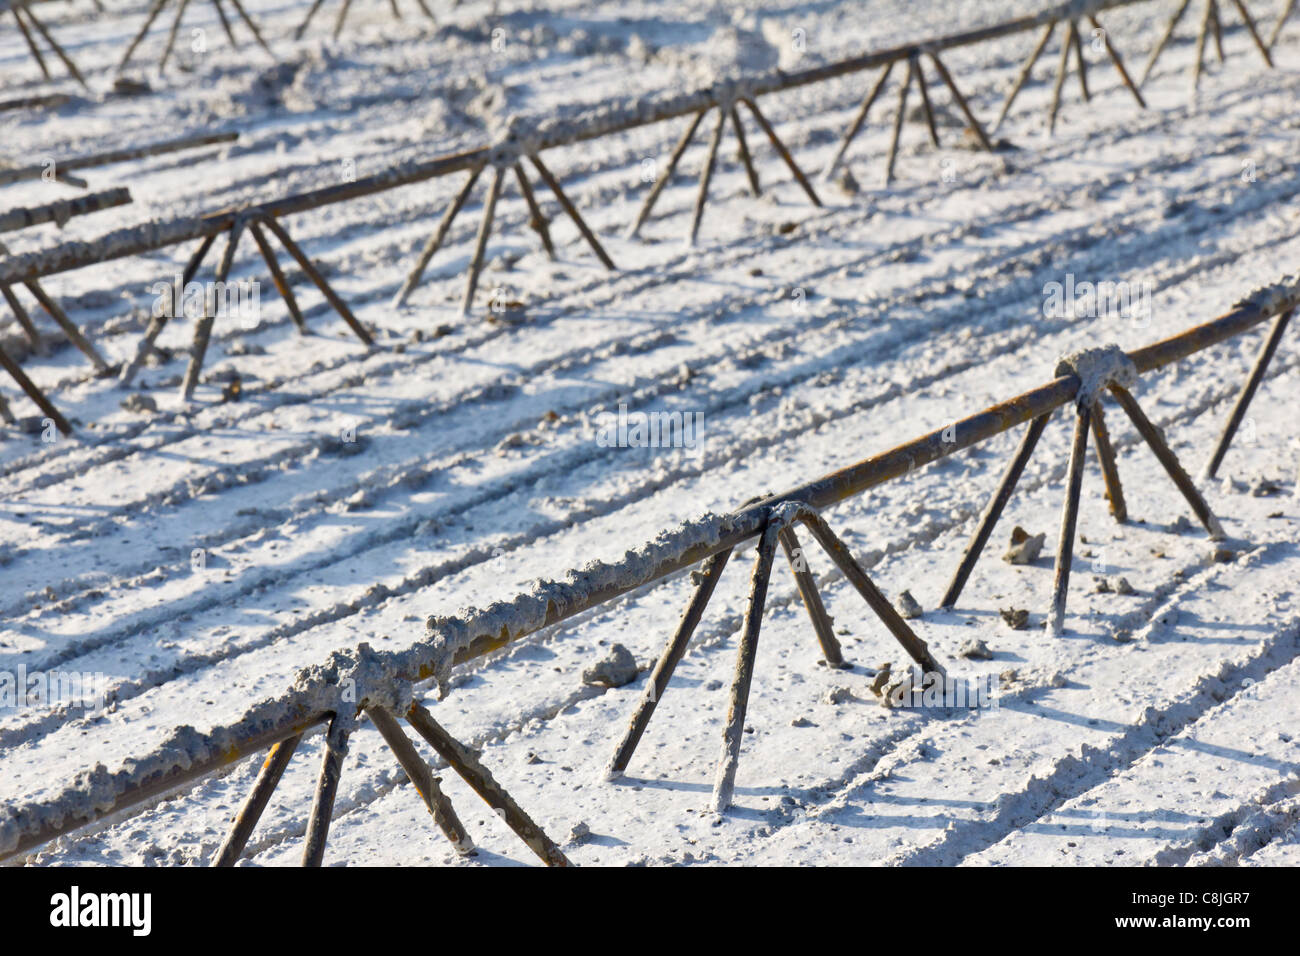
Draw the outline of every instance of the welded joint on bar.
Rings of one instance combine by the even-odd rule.
[[[425,804],[439,829],[460,856],[474,855],[474,844],[431,770],[401,728],[394,713],[404,713],[410,723],[444,761],[466,781],[549,867],[571,865],[561,850],[522,809],[479,760],[476,754],[441,727],[424,706],[412,700],[410,682],[396,679],[365,643],[358,648],[356,669],[338,677],[338,686],[359,681],[368,689],[359,704],[344,703],[340,694],[339,707],[331,715],[303,851],[303,866],[321,866],[333,813],[334,801],[350,736],[355,731],[361,712],[369,716]],[[214,866],[232,866],[237,861],[302,737],[301,732],[273,745],[246,802],[214,860]]]
[[[921,59],[926,56],[947,89],[953,103],[965,117],[968,129],[986,152],[993,153],[996,148],[980,120],[976,117],[967,100],[933,46],[922,45],[905,57],[887,63],[867,95],[845,133],[835,155],[823,175],[828,180],[841,165],[850,145],[864,126],[869,110],[882,93],[896,63],[905,61],[907,72],[899,87],[883,181],[885,188],[892,184],[905,120],[909,93],[913,83],[917,86],[921,99],[923,116],[933,148],[942,148],[929,89]]]
[[[1222,527],[1155,426],[1150,423],[1129,391],[1140,381],[1136,364],[1118,346],[1109,345],[1062,356],[1055,369],[1056,378],[1073,377],[1077,383],[1074,394],[1075,422],[1054,570],[1053,595],[1046,622],[1047,633],[1055,637],[1063,634],[1067,599],[1088,437],[1092,433],[1113,515],[1122,522],[1128,518],[1114,453],[1102,415],[1101,398],[1107,391],[1116,399],[1214,541],[1223,538]],[[1050,417],[1050,412],[1033,420],[977,527],[940,605],[946,608],[953,607],[991,535]]]
[[[470,169],[467,180],[443,216],[393,300],[394,307],[402,307],[420,282],[429,263],[445,241],[455,218],[464,206],[483,171],[490,167],[492,174],[474,249],[468,269],[461,308],[462,317],[470,314],[480,277],[486,263],[487,245],[494,222],[496,206],[509,174],[514,175],[521,195],[529,210],[529,223],[538,233],[547,255],[554,261],[555,250],[549,227],[549,220],[542,212],[533,188],[526,175],[523,160],[527,160],[600,261],[610,270],[616,270],[616,266],[595,234],[556,178],[541,159],[539,144],[531,128],[517,118],[512,118],[489,150],[486,160]]]
[[[814,509],[799,501],[782,501],[766,506],[749,593],[713,793],[712,806],[718,813],[724,812],[731,802],[768,583],[778,543],[784,551],[828,667],[846,667],[837,638],[793,526],[802,523],[908,654],[928,672],[945,673],[923,642],[868,577],[847,548]],[[696,587],[678,628],[665,647],[621,741],[605,771],[605,780],[617,779],[624,772],[711,597],[731,552],[730,548],[707,559],[700,571],[691,574]]]
[[[322,294],[330,306],[364,345],[373,347],[373,337],[269,209],[253,205],[236,213],[227,229],[204,237],[183,270],[179,290],[174,290],[170,308],[152,317],[133,357],[123,365],[119,377],[120,387],[128,387],[155,346],[155,342],[171,318],[178,317],[184,288],[193,280],[219,235],[226,234],[226,246],[214,276],[218,287],[228,280],[238,242],[246,231],[252,235],[270,274],[273,283],[284,299],[292,320],[300,333],[306,334],[305,319],[289,284],[263,232],[263,228],[274,237]],[[196,321],[188,366],[180,387],[180,398],[183,405],[189,402],[198,383],[216,316],[215,302],[216,293],[214,288],[205,296],[203,312]]]
[[[1058,378],[1073,375],[1080,381],[1075,396],[1076,405],[1091,407],[1105,389],[1114,383],[1129,388],[1136,387],[1139,380],[1139,373],[1134,363],[1119,346],[1111,344],[1100,347],[1080,350],[1060,356],[1054,370],[1054,376]]]
[[[1048,133],[1054,132],[1061,105],[1061,95],[1070,70],[1070,59],[1073,52],[1082,100],[1086,103],[1091,102],[1091,93],[1088,84],[1085,48],[1078,18],[1065,21],[1049,111]],[[1037,44],[1022,66],[1006,96],[993,129],[1000,127],[1016,98],[1030,77],[1034,66],[1043,53],[1061,20],[1048,23]],[[1089,15],[1088,19],[1093,29],[1093,38],[1102,40],[1102,48],[1114,66],[1122,83],[1129,91],[1140,107],[1145,109],[1147,105],[1140,91],[1140,84],[1134,82],[1108,32],[1101,24],[1096,15]]]
[[[672,152],[665,170],[656,176],[654,184],[640,207],[636,220],[627,235],[635,238],[647,220],[664,189],[673,176],[681,159],[705,115],[716,110],[717,114],[704,164],[701,168],[687,244],[694,245],[700,228],[720,147],[729,119],[736,137],[738,153],[744,167],[751,190],[755,196],[761,195],[762,189],[738,107],[743,105],[757,124],[798,185],[814,206],[821,207],[822,203],[809,179],[755,101],[754,95],[742,83],[716,86],[712,92],[712,103],[697,111]]]

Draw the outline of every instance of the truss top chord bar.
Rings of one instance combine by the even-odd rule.
[[[61,159],[55,156],[55,167],[59,170],[75,170],[110,165],[127,161],[207,146],[231,143],[238,140],[239,132],[225,132],[200,135],[160,141],[136,147],[129,147]],[[41,176],[47,168],[47,164],[32,164],[19,167],[0,169],[0,186]]]
[[[61,226],[74,217],[132,203],[132,196],[127,188],[119,187],[113,189],[32,207],[16,208],[0,214],[0,232],[10,232],[54,221]]]
[[[115,231],[88,241],[67,242],[46,249],[11,257],[0,263],[0,283],[10,284],[156,250],[172,245],[221,233],[230,229],[239,215],[263,214],[273,217],[291,215],[334,203],[450,174],[485,161],[489,150],[484,148],[425,161],[408,163],[369,177],[255,204],[239,210],[229,209],[199,217],[188,217],[144,223]]]
[[[13,99],[9,99],[0,101],[0,112],[16,109],[31,108],[46,108],[53,109],[64,105],[71,101],[72,97],[65,93],[55,93],[21,97]]]

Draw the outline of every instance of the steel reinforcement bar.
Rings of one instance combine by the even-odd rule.
[[[35,207],[18,207],[0,213],[0,233],[14,231],[53,221],[61,226],[73,217],[132,203],[132,199],[128,189],[123,186],[66,200],[61,200]]]
[[[723,77],[714,85],[666,98],[607,103],[534,123],[521,148],[532,154],[722,107],[729,109],[736,101],[761,96],[983,42],[1034,29],[1048,23],[1076,19],[1151,0],[1072,0],[1033,14],[983,28],[894,47],[798,71],[777,71],[757,77]],[[360,179],[208,215],[148,223],[119,230],[93,241],[68,243],[0,261],[0,282],[11,283],[152,251],[189,240],[203,239],[230,229],[240,211],[256,211],[280,217],[483,166],[492,161],[501,144],[493,144],[427,160],[404,163]]]
[[[131,160],[199,148],[205,146],[232,143],[238,139],[240,133],[232,132],[200,134],[150,143],[139,146],[122,148],[63,159],[53,159],[49,162],[16,167],[0,168],[0,186],[49,175],[59,175],[62,171],[92,168],[119,163]]]
[[[922,61],[924,56],[965,117],[983,150],[996,148],[940,58],[942,52],[1045,26],[1047,30],[1017,77],[999,117],[1000,122],[1059,23],[1067,25],[1050,114],[1054,125],[1070,54],[1073,50],[1084,99],[1089,99],[1080,23],[1085,16],[1105,41],[1104,49],[1140,106],[1146,104],[1096,14],[1145,0],[1071,0],[1030,15],[982,28],[887,49],[791,73],[776,71],[746,77],[724,67],[715,70],[713,83],[685,94],[630,102],[614,101],[564,112],[536,122],[514,117],[499,126],[493,143],[448,156],[397,165],[365,178],[197,217],[152,222],[119,230],[88,242],[67,243],[0,261],[0,286],[196,240],[200,242],[184,271],[187,282],[196,274],[220,233],[227,236],[218,271],[222,280],[230,272],[240,238],[251,235],[299,332],[307,332],[303,314],[262,229],[277,239],[364,345],[374,344],[371,335],[278,221],[279,217],[461,171],[469,175],[394,297],[395,307],[404,304],[447,237],[454,221],[481,177],[489,183],[460,305],[463,316],[471,313],[491,234],[497,203],[511,174],[530,211],[529,222],[552,260],[557,256],[550,230],[524,166],[527,161],[606,269],[616,264],[540,156],[543,151],[679,117],[692,117],[663,174],[646,196],[629,234],[635,236],[644,224],[707,113],[718,112],[699,182],[688,239],[693,243],[699,231],[722,138],[729,120],[755,196],[762,191],[740,116],[743,105],[813,205],[822,205],[814,187],[757,103],[758,96],[882,66],[884,70],[863,102],[825,174],[834,173],[897,63],[906,62],[885,172],[886,185],[892,180],[910,88],[918,86],[931,138],[938,147],[939,137]],[[195,326],[189,365],[180,385],[181,403],[189,403],[198,384],[214,319],[206,310]],[[172,315],[152,319],[133,356],[120,366],[120,383],[128,387]],[[1257,35],[1242,2],[1238,5],[1253,37]]]
[[[728,726],[742,722],[758,622],[775,542],[798,545],[791,533],[794,523],[803,522],[912,658],[941,671],[923,644],[896,615],[818,512],[1024,424],[1041,422],[1057,410],[1073,403],[1077,419],[1064,524],[1072,535],[1078,500],[1079,446],[1103,392],[1114,395],[1212,534],[1216,524],[1157,430],[1144,416],[1128,389],[1140,377],[1243,334],[1274,318],[1280,327],[1300,304],[1300,276],[1291,276],[1254,292],[1221,317],[1126,354],[1111,346],[1064,359],[1054,380],[801,486],[749,504],[730,516],[710,515],[666,533],[612,565],[595,562],[557,582],[539,582],[531,593],[453,618],[429,618],[427,639],[402,652],[376,652],[364,643],[352,652],[335,652],[325,664],[303,670],[289,693],[251,708],[238,722],[201,734],[189,727],[180,728],[150,755],[113,774],[101,766],[49,802],[7,808],[0,818],[0,859],[19,855],[58,837],[184,787],[242,759],[328,726],[332,728],[317,809],[337,782],[337,753],[363,712],[380,708],[390,715],[402,715],[442,753],[467,758],[412,698],[414,684],[435,678],[444,689],[452,668],[703,562],[692,601],[665,652],[609,770],[615,774],[625,766],[730,554],[748,541],[762,539]],[[726,738],[714,806],[725,810],[738,747]],[[495,793],[487,770],[476,764],[455,767],[482,792]],[[329,818],[315,811],[308,849],[317,863]],[[516,830],[548,862],[558,862],[522,818]],[[824,611],[806,590],[793,561],[801,594],[816,627]],[[247,810],[266,804],[260,781]],[[838,648],[822,645],[829,663],[835,665]],[[1260,362],[1246,387],[1250,391],[1264,370]],[[1067,575],[1071,541],[1062,533]],[[269,768],[288,758],[278,752],[268,759]],[[239,823],[245,838],[252,825],[242,814]],[[1058,553],[1057,602],[1061,594],[1061,557]],[[991,507],[980,526],[984,529],[999,508]],[[408,769],[418,789],[425,774]],[[1108,458],[1110,444],[1098,442],[1098,453]]]

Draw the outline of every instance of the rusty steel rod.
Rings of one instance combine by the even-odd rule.
[[[154,22],[167,4],[168,0],[155,0],[150,8],[143,24],[128,46],[122,58],[117,65],[117,72],[121,73],[130,61],[136,49]]]
[[[1095,15],[1089,18],[1091,23],[1096,30],[1100,31],[1105,49],[1124,85],[1132,94],[1141,108],[1147,108],[1147,104],[1126,68],[1122,58],[1110,39],[1110,34],[1100,23]]]
[[[277,218],[419,182],[467,169],[485,160],[488,150],[481,149],[393,167],[375,175],[250,205],[240,209],[227,209],[202,216],[141,224],[87,241],[67,242],[47,250],[10,257],[0,263],[0,282],[15,282],[154,251],[182,242],[227,232],[239,216],[261,215]]]
[[[1070,28],[1070,33],[1074,48],[1082,99],[1086,104],[1092,100],[1087,81],[1087,63],[1083,44],[1077,21],[1071,21]]]
[[[54,320],[71,343],[89,359],[97,373],[104,374],[110,372],[109,365],[90,342],[70,319],[60,305],[45,292],[37,281],[29,281],[24,285],[42,307]]]
[[[935,119],[929,95],[928,85],[924,75],[924,70],[917,64],[915,71],[915,77],[917,81],[923,109],[923,113],[933,146],[938,149],[941,145],[939,138]]]
[[[841,164],[845,154],[864,124],[870,109],[881,93],[894,67],[894,60],[886,63],[874,84],[864,99],[853,121],[843,136],[835,155],[823,174],[824,178],[830,179]]]
[[[212,145],[219,145],[238,141],[239,132],[200,134],[149,143],[141,146],[127,147],[60,159],[56,157],[56,167],[61,170],[75,170],[99,167]],[[47,168],[45,164],[32,164],[25,166],[0,169],[0,185],[40,177]]]
[[[127,188],[119,187],[99,192],[57,201],[34,207],[19,207],[0,213],[0,232],[9,232],[53,222],[61,225],[72,217],[91,214],[95,212],[132,203],[132,196]],[[36,169],[47,168],[43,166]]]
[[[1157,43],[1149,55],[1138,83],[1139,88],[1145,84],[1161,54],[1172,38],[1176,28],[1190,5],[1191,0],[1181,0],[1180,5],[1167,24],[1165,29]]]
[[[237,41],[230,22],[223,6],[221,0],[212,0],[213,5],[217,13],[224,32],[232,48],[237,46]]]
[[[343,299],[339,297],[325,278],[300,248],[274,216],[263,211],[250,219],[268,228],[276,237],[316,286],[336,312],[340,315],[355,335],[367,346],[373,345],[373,338],[355,317]]]
[[[1267,42],[1267,46],[1271,49],[1276,43],[1282,29],[1293,13],[1296,6],[1297,0],[1287,0],[1286,4],[1280,13]]]
[[[119,375],[119,386],[126,387],[130,385],[139,369],[153,349],[156,341],[173,313],[177,312],[182,304],[173,301],[168,309],[152,316],[134,356],[124,364]],[[184,288],[192,281],[208,252],[216,241],[217,233],[204,237],[199,246],[191,256],[182,274],[181,283],[182,297]]]
[[[1205,49],[1209,33],[1213,22],[1215,11],[1214,0],[1206,0],[1205,10],[1197,37],[1195,51],[1195,58],[1192,81],[1192,93],[1194,97],[1199,86],[1200,80],[1204,67]]]
[[[857,589],[871,609],[884,624],[907,653],[928,672],[944,672],[943,668],[934,658],[924,641],[920,639],[860,566],[848,548],[831,530],[824,520],[814,510],[808,509],[801,513],[801,519],[851,584]]]
[[[1025,61],[1013,82],[1004,100],[998,116],[992,127],[992,131],[996,132],[1007,116],[1013,103],[1032,74],[1032,70],[1042,55],[1055,31],[1056,21],[1047,24],[1036,45],[1030,55]]]
[[[530,161],[543,181],[553,194],[563,209],[573,221],[583,237],[607,269],[614,271],[616,266],[582,216],[563,190],[559,182],[548,169],[537,154],[529,155]]]
[[[571,865],[562,851],[528,815],[482,764],[472,751],[449,734],[418,701],[412,705],[406,716],[408,721],[429,744],[506,823],[535,854],[548,866],[560,867]]]
[[[529,210],[530,218],[530,224],[538,233],[549,259],[553,261],[557,258],[550,234],[547,220],[540,209],[521,163],[517,162],[512,167],[521,193]]]
[[[277,743],[271,749],[264,761],[253,788],[212,863],[213,867],[232,867],[242,855],[250,837],[301,740],[301,735],[295,735]]]
[[[1226,422],[1213,452],[1202,473],[1203,478],[1214,478],[1225,455],[1263,378],[1294,313],[1294,308],[1279,314],[1258,354],[1250,375],[1243,387]]]
[[[688,244],[693,245],[696,241],[708,195],[710,182],[715,168],[718,151],[725,127],[726,111],[719,109],[715,126],[711,138],[705,162],[701,168],[688,239]]]
[[[343,761],[347,752],[350,732],[336,716],[332,721],[322,749],[322,762],[307,828],[302,861],[303,867],[320,867],[323,862]]]
[[[159,72],[164,71],[174,46],[184,14],[191,0],[177,0],[175,15],[158,66]]]
[[[1139,432],[1186,500],[1212,540],[1221,540],[1224,536],[1223,528],[1166,442],[1158,428],[1150,422],[1132,395],[1120,385],[1112,383],[1110,389]]]
[[[636,219],[628,234],[629,238],[637,236],[641,228],[648,218],[660,195],[675,171],[685,151],[688,147],[708,109],[702,109],[695,114],[679,139],[671,155],[665,172],[661,175],[656,174],[655,182],[640,208]]]
[[[934,51],[929,51],[927,54],[963,115],[982,146],[987,152],[994,152],[994,147],[984,130],[982,125],[972,111],[965,97],[961,92],[950,73]],[[919,80],[921,72],[918,65],[917,75]]]
[[[1212,34],[1216,49],[1218,59],[1221,65],[1226,62],[1226,58],[1223,45],[1223,27],[1219,9],[1216,0],[1209,0],[1211,9],[1211,20]]]
[[[68,73],[84,88],[89,90],[89,86],[84,77],[76,65],[32,10],[30,4],[23,7],[25,15],[40,34],[64,66]]]
[[[1053,595],[1046,622],[1048,632],[1051,637],[1060,637],[1064,629],[1064,622],[1083,476],[1092,406],[1082,403],[1077,403],[1072,446],[1068,466],[1066,495],[1063,503],[1061,522],[1055,561]]]
[[[155,21],[169,3],[175,2],[176,9],[158,67],[160,71],[164,70],[173,50],[184,16],[191,0],[156,0],[148,11],[145,21],[133,38],[117,67],[117,72],[122,72],[131,61],[137,48]],[[229,0],[236,14],[252,35],[257,44],[274,60],[274,55],[253,18],[249,15],[240,0]],[[237,48],[239,44],[221,0],[213,0],[218,18],[231,46]]]
[[[16,320],[26,336],[34,351],[40,354],[48,354],[48,350],[26,309],[9,285],[0,285],[0,293],[6,301]]]
[[[1049,412],[1032,419],[1015,454],[999,483],[998,489],[983,513],[976,531],[967,547],[951,582],[940,603],[940,607],[947,608],[954,606],[1016,486],[1051,416]]]
[[[432,11],[427,5],[426,0],[415,0],[418,6],[428,19],[436,25],[438,21]]]
[[[244,8],[241,0],[230,0],[240,18],[252,34],[257,44],[270,56],[275,59],[274,55],[261,33],[255,22],[249,15]],[[234,42],[232,37],[232,46]]]
[[[821,207],[821,202],[810,182],[772,126],[760,110],[752,96],[741,100],[753,116],[788,169],[814,206]]]
[[[343,0],[337,16],[333,30],[332,38],[334,42],[338,42],[353,0]]]
[[[39,94],[0,100],[0,112],[17,109],[35,109],[40,108],[55,109],[66,104],[71,101],[72,97],[65,93],[54,93],[50,94]]]
[[[294,40],[300,40],[307,27],[319,9],[323,4],[324,0],[314,0],[306,15],[294,31]]]
[[[1113,447],[1105,423],[1102,403],[1099,397],[1092,406],[1090,420],[1094,446],[1103,474],[1105,493],[1110,512],[1117,522],[1123,524],[1127,522],[1127,508]]]
[[[721,814],[731,805],[740,751],[743,740],[745,720],[757,651],[762,618],[778,535],[782,525],[774,520],[768,526],[761,539],[752,575],[734,676],[730,692],[728,713],[724,723],[721,748],[712,795],[712,810]]]
[[[476,238],[476,244],[467,274],[461,309],[462,316],[468,316],[471,310],[476,289],[484,264],[487,245],[489,239],[496,206],[502,190],[505,171],[500,167],[494,167],[488,193]]]
[[[376,706],[367,708],[367,713],[391,749],[433,818],[435,823],[460,856],[474,855],[474,843],[457,815],[450,801],[440,788],[439,780],[419,754],[393,715],[383,708]]]
[[[203,758],[175,766],[169,771],[155,775],[118,797],[114,802],[113,808],[106,811],[81,811],[67,815],[57,824],[45,823],[37,829],[25,833],[12,848],[0,852],[0,860],[20,855],[57,837],[95,822],[104,816],[147,801],[160,799],[189,789],[194,782],[265,750],[294,735],[312,733],[323,730],[331,716],[326,713],[309,713],[286,718],[243,737],[237,743],[227,748],[215,748]]]
[[[305,318],[299,307],[295,296],[269,243],[257,222],[249,222],[249,230],[261,254],[271,276],[272,281],[289,311],[292,320],[300,335],[308,334]]]
[[[812,622],[826,664],[835,669],[844,665],[841,647],[834,633],[833,624],[827,613],[818,588],[809,568],[806,556],[792,527],[786,526],[781,529],[778,537],[795,579],[800,596]]]
[[[479,164],[471,168],[468,178],[440,221],[439,225],[422,250],[420,256],[393,300],[392,305],[397,308],[404,304],[412,291],[419,283],[428,264],[441,246],[449,232],[455,217],[462,209],[486,164]]]
[[[1052,91],[1049,113],[1049,133],[1054,133],[1059,113],[1062,93],[1069,69],[1069,59],[1072,47],[1071,38],[1071,26],[1067,24],[1065,36],[1062,41],[1055,80]]]
[[[897,103],[883,184],[886,188],[892,183],[894,176],[894,170],[901,140],[901,135],[906,113],[906,108],[909,90],[916,74],[916,61],[909,57],[907,64],[907,73],[899,88]]]
[[[48,418],[52,420],[60,432],[66,436],[72,434],[72,426],[49,400],[41,389],[32,382],[17,363],[0,346],[0,367],[5,370]]]
[[[51,80],[52,76],[44,59],[30,31],[22,18],[18,7],[12,7],[11,11],[29,50],[46,80]]]
[[[196,322],[188,365],[180,387],[181,402],[189,402],[198,383],[212,329],[217,317],[216,293],[209,291],[204,298],[204,311]],[[229,233],[224,251],[215,274],[215,282],[219,288],[228,280],[238,242],[242,235],[244,222],[240,221]],[[222,296],[222,302],[227,301],[227,297]]]
[[[1269,51],[1269,45],[1264,42],[1257,29],[1256,25],[1243,0],[1232,0],[1253,42],[1265,63],[1270,69],[1275,67]]]
[[[762,193],[760,182],[748,146],[743,126],[737,109],[733,104],[728,111],[736,137],[738,153],[743,162],[753,195],[758,198]]]
[[[666,646],[648,680],[645,692],[606,770],[606,777],[613,780],[624,772],[660,700],[668,687],[675,669],[683,656],[732,552],[731,548],[707,558],[698,574],[696,588],[676,630]]]

